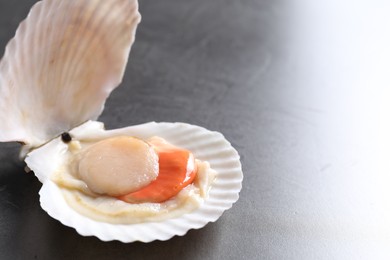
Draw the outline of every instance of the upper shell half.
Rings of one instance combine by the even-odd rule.
[[[35,5],[31,10],[26,20],[22,22],[18,28],[15,36],[8,44],[3,58],[0,63],[0,141],[20,141],[31,147],[39,146],[63,132],[68,130],[90,119],[95,119],[100,115],[107,97],[114,88],[121,82],[131,46],[134,40],[136,27],[140,20],[140,15],[138,11],[138,4],[136,0],[112,0],[108,1],[94,0],[43,0]]]

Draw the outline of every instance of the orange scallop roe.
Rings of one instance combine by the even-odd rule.
[[[197,172],[197,168],[193,154],[187,150],[176,147],[166,142],[164,139],[155,137],[147,142],[152,145],[157,153],[159,158],[159,173],[156,179],[146,186],[134,192],[128,194],[124,196],[120,196],[119,199],[129,203],[136,203],[151,202],[158,203],[166,201],[177,195],[185,187],[193,182]]]

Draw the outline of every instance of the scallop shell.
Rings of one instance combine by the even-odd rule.
[[[104,241],[119,240],[123,242],[165,240],[175,235],[184,235],[188,230],[200,228],[211,222],[215,221],[238,200],[243,176],[238,153],[220,133],[209,131],[201,127],[180,123],[150,123],[115,130],[105,131],[102,123],[87,120],[95,120],[103,109],[105,100],[113,89],[121,82],[137,26],[140,20],[137,0],[43,0],[34,6],[26,20],[20,24],[15,36],[8,44],[3,58],[0,63],[0,141],[19,141],[25,143],[25,151],[36,148],[27,154],[26,162],[43,184],[40,193],[41,206],[50,215],[65,225],[75,228],[81,235],[97,237]],[[100,139],[117,135],[130,135],[145,139],[154,136],[160,136],[175,145],[190,150],[197,159],[208,161],[217,174],[208,197],[200,207],[192,212],[164,221],[121,225],[99,222],[78,213],[67,204],[59,187],[50,178],[65,159],[64,154],[68,148],[57,135],[83,123],[69,132],[78,140]]]
[[[34,5],[26,19],[18,28],[15,36],[8,44],[3,58],[0,63],[0,119],[2,123],[0,127],[0,141],[20,141],[31,147],[39,146],[66,131],[91,119],[95,119],[100,115],[107,97],[110,93],[122,80],[129,53],[140,18],[138,11],[138,4],[136,0],[112,0],[108,1],[94,0],[44,0]]]
[[[97,139],[123,135],[130,135],[144,139],[154,136],[160,136],[175,145],[188,149],[193,152],[195,157],[201,160],[208,161],[217,174],[208,197],[200,207],[194,211],[166,221],[123,225],[104,223],[95,221],[80,214],[68,206],[58,186],[49,177],[56,169],[56,165],[60,164],[67,146],[58,138],[31,152],[26,159],[27,164],[35,173],[43,185],[39,193],[42,208],[51,216],[67,226],[75,228],[80,235],[87,236],[95,236],[104,241],[117,240],[124,242],[131,242],[135,241],[150,242],[154,240],[167,240],[176,235],[183,236],[189,229],[198,229],[204,227],[207,223],[216,221],[221,216],[223,212],[231,207],[233,203],[237,201],[243,177],[238,153],[220,133],[207,130],[201,127],[182,123],[157,123],[153,122],[115,130],[105,131],[102,123],[90,121],[70,132],[73,137],[78,140]]]

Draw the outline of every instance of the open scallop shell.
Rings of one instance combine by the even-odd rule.
[[[71,131],[71,135],[78,140],[101,138],[124,135],[135,136],[144,139],[154,136],[160,136],[175,145],[188,149],[193,152],[195,157],[201,160],[208,161],[217,174],[208,197],[200,207],[194,211],[175,218],[160,222],[152,222],[136,224],[112,224],[95,221],[80,214],[71,208],[64,199],[59,187],[50,179],[50,175],[56,170],[56,165],[60,164],[62,156],[68,147],[58,138],[31,152],[26,159],[28,166],[32,169],[43,184],[39,194],[42,208],[47,211],[49,215],[58,220],[65,225],[75,228],[82,236],[95,236],[104,241],[117,240],[124,242],[131,242],[136,241],[149,242],[155,240],[166,240],[176,235],[184,235],[188,230],[201,228],[210,222],[216,221],[225,210],[229,209],[238,198],[243,176],[238,153],[220,133],[207,130],[201,127],[182,123],[150,123],[119,129],[107,131],[103,129],[103,123],[90,121]]]
[[[110,92],[121,82],[137,25],[140,20],[137,0],[43,0],[34,6],[26,20],[20,24],[15,36],[7,45],[4,57],[0,63],[0,142],[19,141],[25,144],[24,150],[27,154],[26,162],[43,184],[40,193],[41,207],[65,225],[75,228],[81,235],[97,237],[104,241],[117,240],[124,242],[141,241],[166,240],[175,235],[183,235],[190,229],[200,228],[210,222],[216,221],[238,198],[243,176],[238,154],[230,144],[220,133],[212,132],[200,127],[181,123],[150,123],[115,130],[105,131],[102,123],[87,120],[95,120],[99,115]],[[58,136],[76,126],[80,126],[70,131],[73,137],[80,140],[110,137],[116,135],[130,135],[145,139],[154,136],[160,136],[175,145],[190,150],[198,160],[208,161],[217,174],[208,197],[200,207],[194,211],[165,221],[121,225],[98,222],[78,213],[69,206],[62,195],[60,188],[49,178],[64,160],[64,153],[68,148]]]
[[[131,46],[134,40],[135,31],[141,17],[138,11],[138,4],[136,0],[112,0],[108,1],[94,0],[43,0],[35,5],[31,10],[26,20],[22,22],[18,28],[15,36],[8,44],[3,58],[0,63],[0,119],[2,123],[0,129],[0,141],[20,141],[31,147],[39,146],[66,131],[89,120],[94,120],[100,115],[107,97],[114,88],[121,82]]]

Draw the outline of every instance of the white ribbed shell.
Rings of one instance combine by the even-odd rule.
[[[0,141],[21,141],[32,147],[39,146],[63,132],[68,130],[90,119],[95,119],[100,115],[107,97],[114,88],[121,82],[131,46],[134,40],[135,31],[140,19],[138,11],[138,4],[136,0],[43,0],[35,5],[31,10],[26,20],[21,23],[14,38],[8,44],[3,58],[0,63]]]

